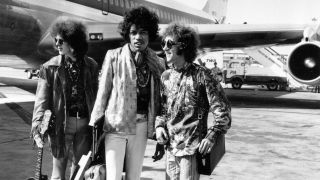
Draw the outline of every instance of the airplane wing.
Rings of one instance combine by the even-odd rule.
[[[226,24],[192,24],[190,26],[196,29],[199,34],[201,42],[201,47],[207,51],[211,51],[255,47],[271,46],[276,45],[295,44],[300,42],[303,37],[303,33],[307,25],[283,25],[279,24],[273,25],[260,25],[240,24],[236,25]],[[101,57],[105,55],[106,51],[111,48],[115,48],[121,46],[124,42],[118,32],[118,24],[107,24],[92,22],[88,22],[87,24],[90,45],[89,54],[96,57],[98,61],[102,61]],[[160,40],[161,37],[150,45],[151,47],[157,51],[161,51]],[[161,24],[159,34],[161,35],[168,25]]]
[[[201,42],[201,47],[207,52],[221,50],[245,48],[259,48],[269,46],[295,44],[305,40],[306,29],[313,27],[317,25],[288,25],[282,24],[266,25],[260,24],[256,25],[252,24],[240,24],[236,25],[228,24],[191,24],[190,26],[196,29],[199,34]],[[88,55],[92,57],[101,65],[108,49],[116,48],[124,44],[124,42],[118,31],[118,24],[114,24],[97,22],[85,22],[88,31],[89,41],[89,48]],[[305,72],[314,72],[309,76],[297,77],[299,82],[307,84],[313,84],[319,81],[320,71],[320,63],[317,62],[320,57],[319,53],[311,53],[315,54],[312,61],[315,65],[315,67],[306,67],[303,62],[305,61],[308,50],[303,49],[298,55],[290,56],[292,60],[288,59],[288,63],[292,62],[295,66],[297,63],[300,69],[289,67],[289,73],[294,77],[306,74]],[[47,36],[42,39],[39,45],[40,52],[49,52],[52,47],[52,41],[51,37]],[[161,51],[160,40],[161,37],[154,42],[152,42],[150,46],[157,51]],[[159,35],[163,34],[164,29],[169,25],[161,24]],[[315,51],[319,50],[318,46],[316,46]]]
[[[192,24],[190,26],[196,29],[199,34],[201,42],[201,47],[207,51],[221,50],[254,47],[269,46],[283,44],[294,44],[300,42],[303,37],[303,32],[307,25],[259,25],[241,24],[237,25],[225,24]],[[118,32],[118,23],[113,23],[115,24],[96,22],[84,22],[87,27],[89,42],[89,50],[88,55],[97,60],[99,64],[101,64],[105,54],[108,49],[116,48],[123,45],[124,41]],[[39,43],[38,49],[41,54],[46,54],[51,56],[57,53],[53,49],[53,41],[49,34],[43,36]],[[160,38],[151,44],[151,47],[157,51],[161,51]],[[168,25],[161,24],[159,34],[161,35]]]
[[[195,28],[198,32],[200,36],[201,44],[201,48],[209,48],[212,50],[217,50],[234,49],[251,47],[260,46],[268,46],[284,44],[294,44],[300,42],[303,37],[303,31],[309,25],[305,25],[267,24],[200,24],[196,25],[189,25]]]

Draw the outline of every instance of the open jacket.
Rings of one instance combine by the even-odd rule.
[[[122,47],[108,51],[105,58],[102,68],[102,72],[99,84],[99,87],[97,95],[97,99],[91,116],[91,120],[90,124],[92,124],[99,119],[104,116],[104,131],[108,133],[114,133],[135,134],[136,132],[137,93],[137,86],[136,82],[137,78],[135,65],[129,48],[129,44],[127,44]],[[160,112],[160,77],[162,72],[164,71],[164,67],[160,63],[160,58],[155,53],[155,52],[148,48],[146,51],[146,57],[147,63],[151,71],[151,87],[150,100],[148,104],[148,138],[152,138],[154,134],[154,124],[156,115]]]
[[[50,130],[49,137],[52,153],[54,157],[63,157],[65,148],[65,127],[67,119],[66,101],[67,97],[66,90],[67,79],[64,66],[62,64],[64,57],[60,55],[52,58],[47,62],[41,66],[40,71],[37,89],[32,122],[32,127],[31,132],[33,136],[38,130],[38,125],[41,123],[45,110],[50,109],[52,112],[54,118],[53,121],[53,129]],[[88,57],[84,57],[83,77],[86,100],[89,116],[92,110],[95,100],[97,87],[98,75],[98,66],[96,62],[92,59]]]

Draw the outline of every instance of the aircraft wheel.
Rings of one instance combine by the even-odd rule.
[[[277,90],[278,88],[278,83],[275,81],[271,81],[271,82],[267,84],[267,86],[268,90],[273,91]]]
[[[235,89],[240,89],[242,85],[242,81],[238,79],[236,79],[232,81],[232,87]]]

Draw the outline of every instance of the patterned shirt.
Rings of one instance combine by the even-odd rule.
[[[148,114],[148,104],[150,100],[150,86],[151,72],[149,67],[146,61],[148,60],[145,57],[145,52],[139,52],[140,54],[135,53],[131,52],[133,60],[134,58],[134,62],[136,67],[137,81],[137,114]]]
[[[70,59],[66,58],[64,64],[68,81],[67,82],[67,94],[68,92],[67,101],[67,109],[69,113],[70,116],[78,117],[89,117],[88,110],[86,106],[85,92],[84,87],[83,75],[82,71],[83,67],[83,60],[74,62]]]
[[[200,134],[204,132],[200,132],[197,107],[199,102],[197,96],[200,95],[196,92],[202,87],[203,91],[202,97],[206,98],[208,106],[206,112],[210,111],[214,114],[214,119],[209,119],[215,121],[207,124],[211,124],[213,125],[208,127],[206,138],[213,140],[215,133],[225,133],[231,127],[231,107],[220,84],[212,78],[209,71],[203,67],[192,63],[187,63],[181,70],[169,69],[162,74],[162,87],[163,103],[162,115],[156,118],[156,127],[162,126],[167,128],[169,135],[169,144],[168,149],[174,156],[180,156],[191,155],[195,153],[201,140]],[[207,114],[206,114],[203,120],[207,118]]]

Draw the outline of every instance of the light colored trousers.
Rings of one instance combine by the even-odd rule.
[[[199,180],[200,176],[197,169],[197,162],[195,153],[194,155],[192,155],[184,156],[180,157],[172,155],[171,153],[167,151],[166,168],[167,175],[169,176],[170,180]]]
[[[105,140],[105,147],[106,169],[106,180],[122,180],[122,173],[124,169],[126,173],[125,180],[140,180],[140,177],[144,158],[144,154],[146,149],[147,139],[147,122],[141,122],[137,123],[136,130],[136,135],[127,135],[111,133],[106,135]]]
[[[57,158],[53,157],[53,168],[52,173],[51,180],[65,180],[66,169],[68,161],[68,159],[72,159],[72,163],[70,171],[70,179],[78,163],[82,156],[82,155],[87,154],[90,149],[91,145],[91,136],[90,129],[88,125],[88,118],[82,118],[78,119],[75,117],[69,117],[66,123],[65,140],[66,149],[66,153],[64,157],[62,158]]]

